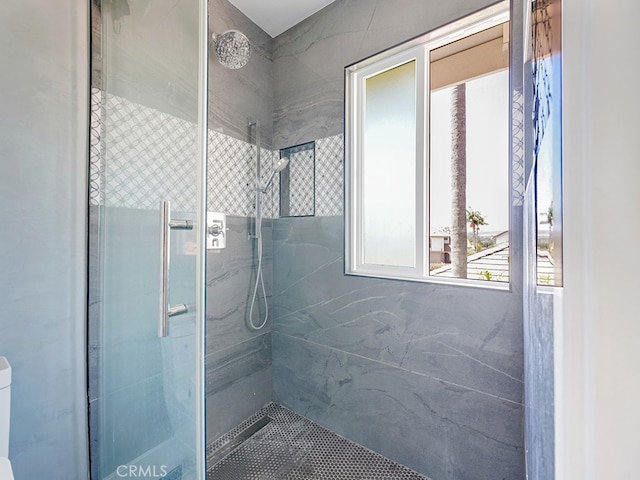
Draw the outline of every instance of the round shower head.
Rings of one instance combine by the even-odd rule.
[[[232,69],[238,69],[246,65],[251,54],[251,45],[248,38],[241,32],[234,30],[229,30],[219,35],[213,35],[214,47],[216,55],[220,63],[227,68]]]

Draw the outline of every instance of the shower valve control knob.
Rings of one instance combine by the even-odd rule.
[[[207,236],[206,243],[207,249],[211,249],[218,250],[226,247],[226,232],[228,229],[226,226],[226,214],[221,212],[207,212],[207,231],[206,229]]]
[[[218,221],[214,221],[213,225],[209,227],[208,228],[208,233],[213,236],[218,237],[216,236],[224,235],[224,230],[222,224],[222,222]]]

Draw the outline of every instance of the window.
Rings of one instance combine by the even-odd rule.
[[[423,281],[455,278],[509,282],[508,224],[509,220],[509,72],[508,4],[504,2],[346,68],[346,170],[345,223],[346,273]]]

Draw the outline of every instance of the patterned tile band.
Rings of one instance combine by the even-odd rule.
[[[193,163],[196,127],[190,122],[113,95],[104,96],[99,89],[93,88],[91,98],[90,156],[90,204],[145,209],[156,209],[161,196],[171,199],[176,210],[189,211],[194,210],[195,182]],[[343,134],[315,140],[315,151],[292,147],[294,159],[290,173],[290,209],[287,216],[338,216],[343,214],[343,189],[344,147]],[[255,214],[255,173],[256,151],[254,144],[211,130],[208,136],[208,210],[221,211],[233,216],[250,217]],[[522,94],[514,90],[513,95],[513,145],[512,200],[514,205],[521,206],[524,188]],[[279,182],[275,181],[264,198],[263,210],[266,218],[277,218],[279,214]],[[266,181],[280,152],[261,148],[262,182]],[[109,149],[105,149],[105,141],[109,141]]]
[[[93,87],[91,98],[90,153],[90,201],[92,205],[157,210],[160,198],[170,198],[176,211],[193,211],[195,195],[195,170],[194,166],[196,126],[185,120],[113,95],[106,95],[100,90]],[[250,217],[255,214],[255,183],[256,147],[250,143],[210,129],[208,137],[208,211],[221,211],[233,216]],[[316,140],[314,152],[306,152],[306,160],[294,167],[291,183],[291,195],[295,196],[291,215],[312,215],[309,205],[315,204],[315,216],[342,216],[343,176],[343,135]],[[263,210],[266,218],[276,218],[279,214],[279,182],[275,181],[264,196]],[[261,181],[266,182],[281,152],[261,148]],[[315,155],[315,178],[307,160]]]

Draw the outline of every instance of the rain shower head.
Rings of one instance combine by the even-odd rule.
[[[268,180],[260,190],[265,193],[271,184],[276,174],[280,172],[286,168],[289,163],[289,157],[281,157],[276,164],[272,173]]]
[[[249,40],[242,32],[235,30],[229,30],[219,35],[213,34],[212,37],[214,45],[214,49],[219,62],[225,67],[229,69],[239,69],[246,65],[251,54],[251,45]]]

